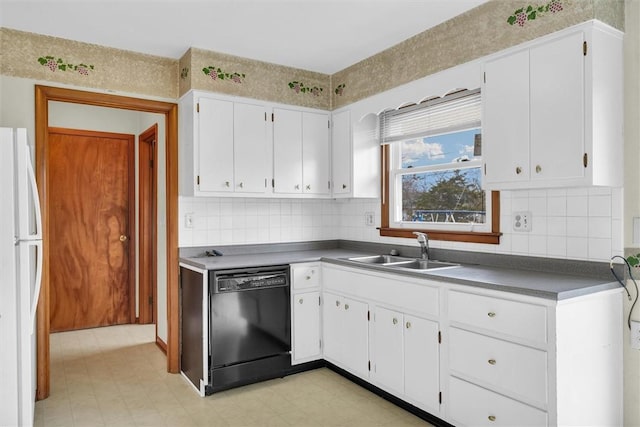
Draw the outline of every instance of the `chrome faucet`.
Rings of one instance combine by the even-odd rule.
[[[421,259],[426,260],[430,259],[429,258],[429,249],[428,236],[426,233],[418,232],[412,232],[417,236],[417,240],[420,245],[421,249]]]

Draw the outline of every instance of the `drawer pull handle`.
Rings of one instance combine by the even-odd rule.
[[[398,322],[397,318],[393,318],[392,323],[393,321],[393,323],[395,326]]]
[[[336,307],[339,307],[340,306],[340,302],[336,300],[335,305],[336,303]]]
[[[349,309],[349,305],[347,304],[344,305],[346,311],[347,310]]]
[[[492,422],[496,421],[496,417],[492,415],[490,415],[489,417],[488,415],[488,420]]]
[[[489,312],[488,315],[488,317],[492,318],[496,316],[496,313],[494,312]]]
[[[299,300],[299,304],[303,304],[303,298],[300,298]]]
[[[406,322],[406,328],[409,329],[411,328],[411,324],[410,322]]]
[[[496,365],[496,360],[494,359],[489,359],[488,362],[491,365]]]

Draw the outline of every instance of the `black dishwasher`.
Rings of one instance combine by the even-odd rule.
[[[291,326],[289,265],[214,271],[209,272],[209,335],[210,378],[209,393],[262,380],[284,376],[291,365]]]

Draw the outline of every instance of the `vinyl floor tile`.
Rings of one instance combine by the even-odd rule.
[[[36,403],[35,427],[143,426],[208,427],[376,427],[423,427],[429,424],[328,369],[320,369],[221,392],[204,398],[199,397],[183,377],[166,373],[166,358],[155,344],[155,325],[122,325],[117,326],[51,334],[51,394],[49,398]]]

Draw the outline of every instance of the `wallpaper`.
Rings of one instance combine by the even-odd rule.
[[[330,109],[330,79],[329,75],[288,67],[195,48],[191,48],[180,61],[181,74],[180,91],[181,95],[190,89],[206,90],[220,93],[307,107],[326,109]]]
[[[85,43],[4,28],[0,28],[0,74],[62,83],[76,86],[126,92],[174,99],[178,97],[178,61],[172,59],[138,53]]]
[[[192,89],[196,89],[281,103],[329,110],[335,109],[426,76],[591,19],[598,19],[618,29],[624,30],[624,0],[492,0],[330,76],[323,74],[195,48],[189,49],[179,61],[170,59],[4,28],[0,28],[0,74],[56,82],[72,85],[175,99]]]
[[[351,66],[331,76],[332,86],[332,110],[375,94],[501,50],[594,18],[620,29],[624,28],[624,2],[620,0],[527,0],[523,1],[505,0],[493,0],[406,40],[388,49]],[[337,90],[341,84],[343,89]]]

